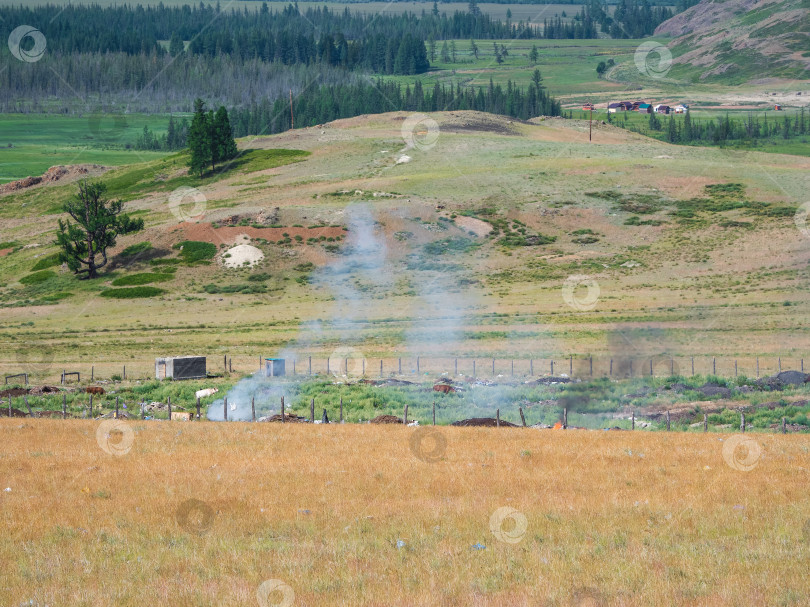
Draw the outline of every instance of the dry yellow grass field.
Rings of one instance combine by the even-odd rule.
[[[0,421],[0,508],[2,514],[0,605],[98,606],[385,605],[807,605],[810,601],[806,572],[810,554],[810,500],[807,493],[810,442],[806,436],[697,434],[466,428],[414,428],[359,425],[305,425],[71,421],[7,419]]]

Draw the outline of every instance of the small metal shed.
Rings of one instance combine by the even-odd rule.
[[[265,376],[269,377],[280,376],[285,376],[285,359],[281,358],[265,358]]]
[[[161,380],[166,378],[179,380],[204,378],[207,376],[206,365],[206,357],[196,356],[183,356],[179,357],[155,358],[155,373],[156,379]]]

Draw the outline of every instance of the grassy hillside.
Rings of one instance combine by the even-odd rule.
[[[806,0],[783,0],[775,2],[762,0],[705,0],[659,26],[655,35],[676,36],[669,46],[675,56],[670,76],[683,79],[738,84],[762,78],[807,79],[810,67],[810,56],[807,52],[810,32],[810,2]]]
[[[224,352],[247,361],[287,348],[298,355],[326,355],[347,347],[368,356],[444,355],[550,356],[568,353],[663,352],[680,355],[804,355],[808,308],[805,296],[810,248],[794,221],[795,210],[806,198],[810,160],[799,157],[673,146],[599,124],[589,144],[586,121],[549,120],[523,124],[481,113],[435,113],[437,139],[424,141],[428,126],[413,127],[414,147],[406,148],[403,129],[408,113],[358,118],[241,143],[253,147],[243,164],[199,182],[185,174],[181,155],[121,168],[103,175],[113,194],[127,201],[126,208],[144,218],[146,230],[120,239],[109,266],[96,281],[78,281],[57,265],[48,265],[60,203],[75,190],[75,185],[57,183],[2,197],[3,243],[0,247],[2,370],[20,367],[14,343],[40,343],[44,358],[86,364],[148,364],[155,356],[193,351],[219,357]],[[247,242],[265,255],[259,265],[234,269],[223,267],[230,248]],[[180,211],[171,206],[170,195],[180,187],[196,187],[203,196],[201,209],[188,199]],[[594,303],[583,285],[567,287],[569,276],[590,276],[600,287]],[[145,297],[110,300],[101,292],[132,288]],[[313,152],[307,158],[277,149]]]

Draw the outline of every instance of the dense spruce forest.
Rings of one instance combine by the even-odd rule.
[[[626,123],[614,119],[613,122],[628,129],[672,143],[702,145],[755,144],[759,141],[779,139],[787,140],[799,136],[810,135],[810,118],[803,107],[796,113],[780,112],[778,116],[769,117],[767,113],[759,115],[752,113],[740,118],[731,118],[728,114],[722,119],[711,119],[707,120],[693,119],[688,112],[680,120],[671,115],[667,120],[651,113],[646,125]]]

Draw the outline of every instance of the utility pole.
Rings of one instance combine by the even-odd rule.
[[[592,141],[592,119],[593,109],[592,105],[591,105],[589,113],[589,141]]]

